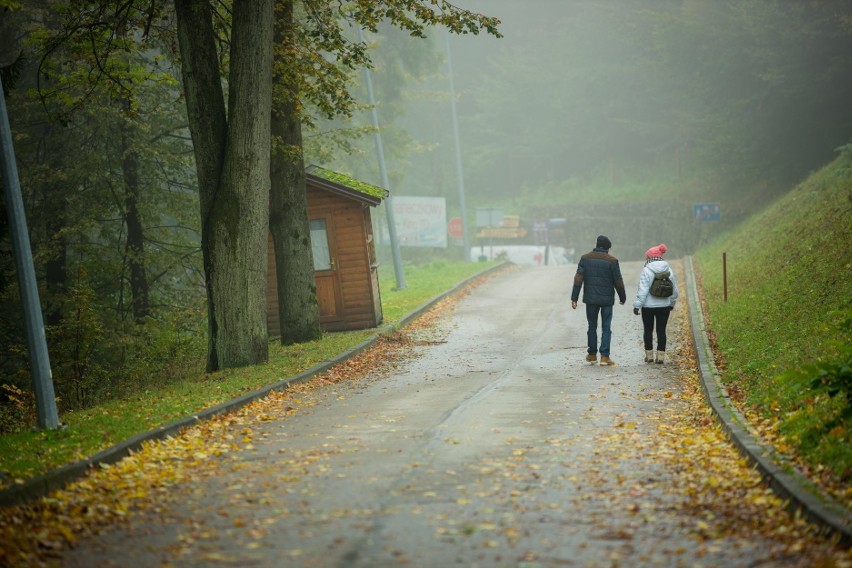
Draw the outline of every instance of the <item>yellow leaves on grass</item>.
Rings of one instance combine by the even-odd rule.
[[[698,367],[688,344],[679,351],[681,392],[680,397],[665,395],[653,442],[649,443],[655,458],[665,462],[670,470],[676,472],[676,481],[670,489],[682,500],[682,507],[697,519],[693,528],[696,537],[702,540],[736,534],[741,538],[750,533],[781,541],[789,554],[798,554],[807,548],[817,561],[826,560],[840,562],[832,565],[849,565],[849,551],[828,550],[820,544],[813,527],[800,517],[788,513],[783,502],[764,484],[759,472],[746,461],[729,441],[726,434],[711,416],[697,377],[691,370]],[[683,328],[687,323],[682,319],[678,324]],[[681,336],[686,337],[686,329],[681,329]]]
[[[0,565],[33,565],[43,563],[80,538],[105,526],[123,522],[129,511],[137,510],[158,510],[160,504],[172,498],[174,486],[211,475],[221,460],[238,451],[252,449],[255,433],[250,424],[265,421],[291,413],[300,405],[301,400],[283,391],[230,414],[214,418],[186,430],[179,435],[162,440],[145,442],[140,450],[117,463],[93,468],[86,477],[46,497],[24,505],[0,510]]]

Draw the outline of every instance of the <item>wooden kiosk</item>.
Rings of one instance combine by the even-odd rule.
[[[370,208],[379,205],[388,194],[387,190],[361,182],[345,175],[313,165],[306,169],[307,204],[321,327],[327,331],[355,330],[379,326],[383,319]],[[267,294],[267,324],[270,335],[280,335],[280,328],[274,251],[270,233],[269,240]]]

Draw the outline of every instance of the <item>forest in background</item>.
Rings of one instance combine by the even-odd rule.
[[[640,2],[471,0],[463,4],[501,18],[502,37],[450,37],[468,208],[499,206],[523,217],[571,217],[574,204],[674,202],[688,217],[692,202],[720,202],[724,220],[738,221],[788,191],[811,172],[835,158],[852,134],[852,23],[852,7],[841,1],[791,2],[784,0],[653,0]],[[413,43],[405,54],[396,46],[403,40],[384,36],[377,41],[375,73],[391,183],[396,194],[444,196],[457,215],[458,191],[444,37],[440,32],[428,42]],[[355,156],[335,155],[332,165],[374,182],[379,179],[371,138],[363,138]],[[369,125],[367,114],[355,117]],[[400,91],[399,76],[408,78]]]
[[[309,341],[320,333],[305,203],[302,122],[308,130],[316,117],[346,116],[355,102],[348,91],[347,72],[369,64],[365,43],[348,35],[360,28],[376,33],[379,23],[399,27],[418,37],[428,26],[444,26],[456,33],[496,33],[493,20],[442,1],[392,0],[344,5],[320,0],[193,2],[3,2],[2,8],[4,87],[19,153],[17,159],[46,313],[48,344],[54,347],[53,380],[62,408],[80,408],[178,377],[198,366],[198,353],[207,338],[207,371],[266,362],[268,355],[266,314],[267,235],[272,234],[281,311],[288,324],[279,341],[293,342],[293,327],[301,325]],[[29,373],[12,258],[8,227],[2,227],[5,249],[2,301],[9,307],[0,326],[5,339],[2,363],[6,407],[17,404]]]
[[[832,159],[852,137],[852,7],[841,1],[791,2],[780,0],[656,0],[636,2],[469,0],[464,6],[500,18],[503,37],[453,36],[449,41],[456,85],[468,218],[474,207],[498,205],[525,215],[569,216],[575,203],[632,203],[719,201],[727,218],[738,219],[781,196],[809,172]],[[197,179],[173,36],[164,33],[109,71],[125,76],[132,96],[87,82],[85,41],[63,36],[70,21],[49,2],[0,3],[4,36],[16,35],[19,58],[0,61],[44,309],[55,382],[63,407],[77,408],[148,384],[168,381],[203,365],[206,327]],[[388,24],[367,37],[393,194],[447,197],[449,212],[460,213],[443,30],[424,40]],[[352,116],[327,120],[324,110],[306,100],[303,118],[306,160],[374,184],[380,181],[360,70],[341,71],[354,98]],[[5,211],[0,216],[0,370],[9,401],[30,383],[16,279]],[[168,12],[150,25],[168,27]],[[331,79],[315,88],[338,88]]]

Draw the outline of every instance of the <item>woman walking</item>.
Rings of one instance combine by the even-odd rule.
[[[633,311],[635,315],[641,314],[644,330],[643,336],[645,353],[645,362],[663,364],[665,359],[666,343],[667,339],[666,328],[670,312],[673,310],[679,294],[676,278],[668,263],[662,258],[668,249],[664,243],[646,250],[646,262],[640,274],[636,298],[633,304]],[[656,329],[657,346],[656,355],[653,350],[653,337]]]

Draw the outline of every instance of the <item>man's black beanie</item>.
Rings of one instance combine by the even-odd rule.
[[[597,237],[596,248],[602,248],[608,250],[611,248],[611,242],[608,237],[604,236],[605,235],[601,235]]]

